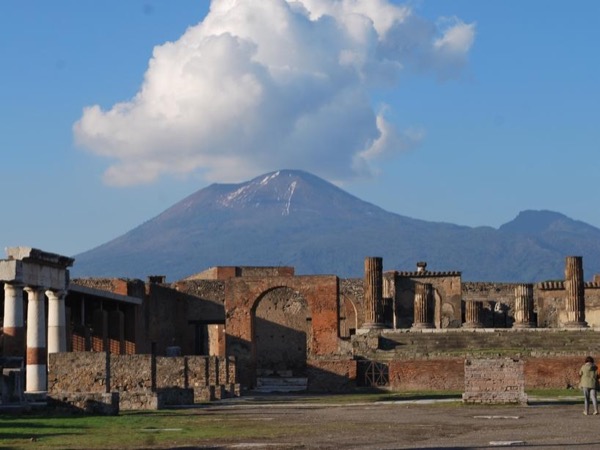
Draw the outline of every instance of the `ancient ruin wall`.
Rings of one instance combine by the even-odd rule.
[[[396,272],[395,310],[397,321],[397,328],[410,328],[414,321],[414,307],[415,283],[431,284],[433,289],[434,305],[434,327],[439,328],[459,328],[462,323],[462,303],[461,276],[460,272],[436,272],[425,271],[421,272]]]
[[[364,309],[364,283],[363,279],[354,278],[352,279],[340,279],[340,302],[339,306],[340,310],[339,315],[340,321],[339,325],[340,333],[340,337],[344,338],[348,338],[355,333],[357,329],[361,327],[365,320]]]
[[[483,404],[527,404],[527,398],[525,391],[524,362],[519,359],[503,358],[467,358],[464,363],[464,374],[465,386],[462,400],[466,403]]]
[[[515,291],[516,283],[473,282],[464,282],[462,285],[462,291],[463,301],[474,301],[481,302],[483,306],[481,321],[485,328],[508,328],[512,327],[515,321],[514,315],[515,301]]]
[[[229,389],[236,384],[235,361],[231,358],[223,358],[196,356],[186,356],[184,357],[156,357],[156,387],[157,390],[173,388],[184,389],[191,388],[198,392],[198,396],[203,397],[205,388],[212,388],[213,392],[217,392],[225,386]],[[55,396],[62,393],[87,392],[101,393],[106,391],[107,376],[106,367],[106,353],[78,352],[74,353],[55,353],[49,355],[48,391]],[[131,393],[146,393],[153,388],[151,355],[110,355],[110,390]]]
[[[566,293],[564,282],[560,281],[549,281],[536,284],[534,287],[534,298],[535,310],[537,314],[537,323],[539,327],[546,327],[555,328],[560,327],[568,321],[565,301]],[[590,327],[600,327],[600,283],[594,282],[588,282],[584,284],[585,310],[586,321]]]

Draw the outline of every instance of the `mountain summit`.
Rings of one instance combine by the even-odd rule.
[[[550,211],[525,211],[497,230],[490,227],[473,228],[445,223],[423,221],[391,213],[351,195],[327,181],[306,172],[294,170],[279,170],[240,184],[213,184],[187,197],[159,215],[119,237],[96,248],[75,256],[76,262],[71,272],[75,276],[104,276],[145,278],[149,274],[164,274],[172,281],[217,265],[294,265],[298,274],[335,274],[341,277],[362,277],[364,256],[383,256],[385,269],[414,270],[416,261],[427,260],[432,271],[459,270],[467,280],[508,281],[538,281],[563,277],[564,257],[568,255],[583,255],[586,276],[600,271],[600,229]]]

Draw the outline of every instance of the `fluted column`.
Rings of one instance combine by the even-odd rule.
[[[26,392],[42,392],[47,390],[47,358],[46,339],[45,308],[45,301],[42,289],[31,287],[25,287],[25,290],[28,294],[27,323],[26,376]]]
[[[66,341],[66,327],[65,304],[65,291],[57,291],[47,290],[46,295],[48,298],[48,353],[53,353],[66,352],[67,348]]]
[[[583,274],[582,257],[578,256],[571,256],[566,257],[565,274],[566,307],[567,321],[563,326],[570,327],[588,327],[585,318],[584,279]]]
[[[4,344],[3,356],[16,356],[20,357],[24,356],[25,346],[24,307],[23,300],[23,285],[6,283],[4,285],[4,317],[3,322]]]
[[[534,328],[536,325],[533,319],[534,315],[533,290],[533,284],[519,284],[515,286],[515,311],[514,315],[515,321],[513,325],[514,328]]]
[[[363,325],[364,328],[383,328],[382,311],[382,298],[383,282],[382,257],[366,257],[364,265],[364,294],[365,322]]]
[[[483,303],[478,301],[465,301],[465,322],[462,327],[469,328],[482,328],[483,326],[481,319],[483,308]]]
[[[414,317],[413,328],[433,328],[431,309],[431,302],[433,289],[431,284],[427,283],[424,284],[420,283],[415,284],[414,309]]]

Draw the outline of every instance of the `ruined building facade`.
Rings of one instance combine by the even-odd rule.
[[[600,338],[600,277],[584,282],[581,257],[565,258],[565,279],[531,284],[481,282],[462,282],[459,271],[430,271],[422,261],[414,271],[383,270],[383,261],[377,257],[365,257],[365,276],[360,279],[341,279],[334,275],[298,276],[291,267],[216,267],[179,281],[169,282],[162,276],[149,276],[147,280],[93,278],[69,280],[67,268],[73,260],[33,249],[26,251],[14,249],[0,263],[0,287],[4,329],[2,353],[4,357],[26,357],[27,391],[47,391],[46,364],[48,353],[83,352],[103,352],[114,355],[203,356],[232,361],[228,382],[241,385],[242,389],[255,389],[270,379],[305,380],[299,388],[317,391],[338,391],[371,384],[401,389],[461,389],[465,355],[492,353],[525,358],[526,383],[531,387],[563,387],[575,381],[571,368],[578,367],[581,356],[594,351]],[[61,385],[53,374],[51,385]],[[52,271],[63,275],[47,277]]]

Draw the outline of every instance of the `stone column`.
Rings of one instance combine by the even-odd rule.
[[[578,256],[571,256],[566,257],[565,274],[566,307],[567,321],[564,325],[566,327],[575,327],[579,328],[586,327],[585,314],[584,283],[583,278],[582,257]]]
[[[28,295],[27,330],[26,371],[26,392],[43,392],[47,390],[47,361],[45,311],[45,301],[42,289],[31,287],[24,287]]]
[[[365,328],[381,328],[384,326],[382,322],[382,298],[383,282],[382,257],[366,257],[364,265],[364,300],[365,320],[363,326]]]
[[[533,319],[534,315],[533,292],[533,284],[519,284],[515,286],[515,310],[514,317],[515,321],[513,325],[514,328],[534,328],[536,325]]]
[[[414,317],[413,328],[433,328],[431,309],[431,302],[433,289],[431,284],[427,283],[424,284],[420,283],[415,284],[414,309]]]
[[[48,298],[48,353],[53,353],[66,352],[67,348],[66,335],[65,295],[65,291],[57,291],[47,290],[46,295]]]
[[[4,320],[3,322],[4,344],[3,356],[10,356],[21,357],[24,355],[25,347],[24,308],[23,299],[23,285],[6,283],[4,285]]]
[[[483,308],[483,303],[478,301],[465,301],[465,322],[462,327],[469,328],[482,328],[483,326],[481,319]]]

